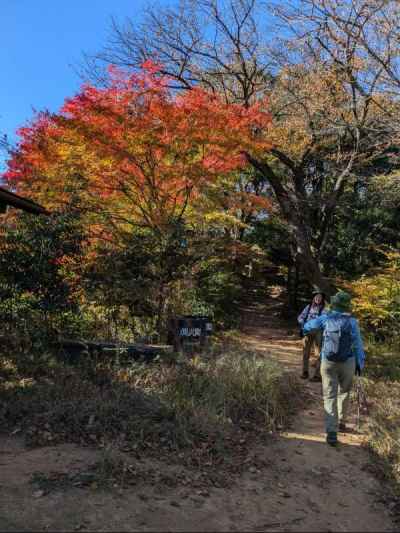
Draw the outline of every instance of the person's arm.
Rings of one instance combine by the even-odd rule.
[[[326,321],[326,315],[324,314],[314,319],[307,321],[305,325],[304,323],[303,330],[304,334],[306,335],[312,332],[323,328]]]
[[[353,350],[356,360],[356,365],[360,371],[364,368],[365,364],[365,354],[362,341],[359,327],[358,323],[356,319],[352,319],[351,323],[352,329],[352,346]]]
[[[303,310],[299,316],[298,316],[297,320],[300,326],[304,326],[303,325],[308,314],[310,305],[307,305]]]

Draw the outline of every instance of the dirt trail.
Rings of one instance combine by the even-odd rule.
[[[298,414],[291,428],[266,446],[255,449],[253,453],[268,465],[262,469],[250,467],[231,489],[213,488],[203,495],[185,487],[172,488],[150,483],[121,492],[103,492],[77,488],[72,490],[53,492],[38,498],[33,497],[34,490],[29,480],[33,472],[72,471],[94,461],[98,452],[80,449],[72,445],[26,450],[14,436],[0,442],[0,531],[72,530],[121,531],[373,531],[395,531],[384,504],[378,501],[382,488],[368,469],[370,459],[366,451],[361,447],[362,435],[347,435],[340,438],[341,444],[338,449],[329,448],[324,440],[320,384],[308,384],[310,393],[315,397],[312,407]],[[270,357],[276,358],[294,372],[300,372],[301,346],[295,333],[282,328],[277,320],[270,319],[257,315],[249,318],[243,328],[243,339],[248,345]]]
[[[280,528],[285,531],[392,531],[396,529],[390,519],[388,511],[381,499],[383,488],[371,473],[370,458],[367,451],[361,447],[364,437],[357,429],[354,408],[349,421],[351,433],[339,434],[340,445],[337,449],[328,447],[325,442],[324,419],[321,384],[307,381],[306,386],[309,394],[313,400],[311,405],[297,415],[290,430],[281,434],[271,451],[280,463],[278,484],[283,483],[290,495],[282,507],[285,525],[281,523]],[[302,351],[296,330],[289,330],[273,320],[255,315],[249,322],[253,325],[244,326],[243,340],[247,345],[278,361],[288,369],[300,375],[301,371]],[[267,326],[260,324],[260,318],[267,320]],[[297,511],[298,521],[295,517]]]

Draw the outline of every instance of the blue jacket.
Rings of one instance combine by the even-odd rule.
[[[360,369],[364,369],[365,359],[365,354],[359,328],[358,321],[352,316],[350,320],[352,340],[352,349],[348,356],[349,358],[354,356],[356,358],[356,362]],[[329,311],[316,318],[309,321],[303,326],[303,331],[305,335],[311,332],[319,329],[323,330],[328,317],[336,316],[340,316],[344,314],[336,311]],[[321,355],[321,359],[325,358],[324,352],[324,348],[322,345]]]

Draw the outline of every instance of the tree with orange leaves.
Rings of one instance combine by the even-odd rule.
[[[227,103],[219,96],[200,88],[178,94],[169,88],[171,80],[159,74],[158,66],[148,62],[138,74],[130,74],[115,68],[110,69],[110,84],[104,88],[86,85],[78,95],[67,100],[59,114],[39,114],[32,124],[20,130],[21,140],[9,163],[5,178],[9,184],[37,199],[49,208],[69,203],[78,195],[81,208],[85,211],[91,237],[85,263],[88,274],[88,284],[97,287],[97,279],[102,279],[100,293],[109,295],[107,306],[128,305],[132,316],[156,316],[159,332],[171,284],[198,259],[212,254],[209,235],[210,229],[229,242],[237,239],[250,219],[269,205],[269,201],[258,187],[243,187],[243,181],[248,165],[244,152],[255,156],[269,149],[268,132],[270,116],[264,99],[248,107]],[[237,256],[236,247],[229,247],[233,257]]]
[[[270,147],[267,134],[270,118],[265,101],[261,100],[249,107],[226,103],[219,96],[199,88],[177,95],[169,89],[169,79],[160,75],[158,67],[148,61],[139,74],[129,75],[115,68],[110,68],[110,83],[107,89],[86,85],[78,95],[67,100],[58,115],[40,114],[32,124],[19,131],[21,140],[9,163],[4,178],[19,190],[27,190],[47,206],[69,201],[71,194],[79,191],[88,210],[98,212],[118,227],[132,224],[161,230],[171,222],[182,219],[194,202],[198,202],[210,186],[214,188],[221,178],[230,179],[247,164],[243,153],[260,154]],[[256,209],[265,208],[266,204],[250,192],[236,195],[235,203],[241,203],[247,211],[251,206]]]

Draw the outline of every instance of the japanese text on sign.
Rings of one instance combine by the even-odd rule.
[[[201,328],[189,328],[185,327],[187,328],[181,328],[179,333],[181,337],[200,337],[201,335]]]

